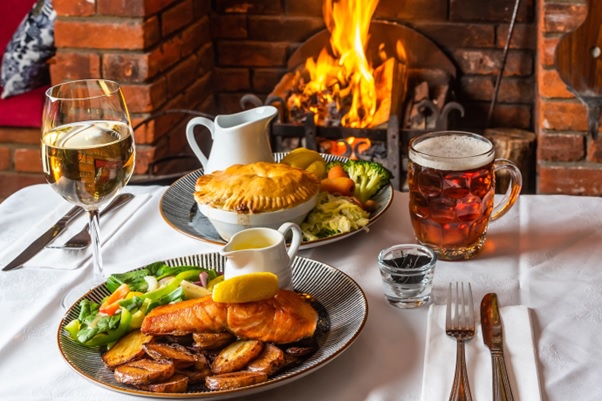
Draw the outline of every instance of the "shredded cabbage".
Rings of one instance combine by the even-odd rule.
[[[316,206],[312,210],[301,225],[305,241],[310,241],[319,239],[342,233],[347,233],[365,227],[369,222],[369,213],[348,198],[344,197],[331,195],[327,192],[320,192]]]

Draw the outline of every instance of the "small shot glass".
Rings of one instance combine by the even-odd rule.
[[[399,244],[383,250],[378,254],[378,261],[385,297],[390,304],[398,308],[407,309],[419,307],[430,303],[432,284],[437,259],[436,254],[428,247],[416,244]]]

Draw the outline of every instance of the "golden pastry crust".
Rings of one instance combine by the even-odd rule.
[[[214,208],[241,213],[262,213],[290,208],[300,204],[310,199],[320,191],[320,179],[315,175],[305,170],[278,163],[258,162],[244,165],[233,165],[222,171],[216,171],[210,174],[201,176],[197,179],[194,196],[197,202]]]

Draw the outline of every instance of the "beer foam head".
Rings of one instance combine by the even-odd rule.
[[[455,133],[441,135],[434,135],[419,141],[415,141],[410,149],[409,156],[412,161],[424,167],[445,170],[467,170],[477,168],[485,165],[493,161],[495,156],[491,142],[469,134]]]

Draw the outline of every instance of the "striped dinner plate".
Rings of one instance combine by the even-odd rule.
[[[319,369],[339,356],[355,341],[365,324],[368,312],[367,300],[362,290],[354,280],[340,270],[328,265],[308,258],[296,257],[292,264],[294,289],[299,292],[308,294],[317,301],[321,332],[318,336],[319,349],[302,363],[289,369],[284,370],[269,378],[266,382],[237,389],[214,391],[209,391],[202,386],[190,387],[188,393],[155,393],[141,390],[119,383],[114,379],[112,371],[105,367],[98,349],[89,349],[70,339],[64,329],[65,325],[77,317],[79,312],[79,300],[68,309],[60,323],[57,335],[59,349],[66,362],[82,377],[99,386],[126,394],[158,398],[193,398],[207,400],[214,400],[245,396],[277,387],[299,379]],[[192,265],[215,269],[222,273],[225,265],[225,258],[216,252],[182,257],[163,261],[170,266]],[[99,303],[109,292],[103,284],[92,289],[80,299],[86,298]]]

